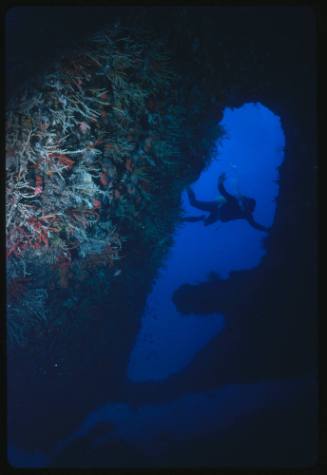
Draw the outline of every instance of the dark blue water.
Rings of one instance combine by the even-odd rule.
[[[128,375],[131,381],[160,380],[175,372],[182,370],[196,353],[200,350],[219,332],[224,329],[224,315],[220,314],[207,316],[189,315],[185,318],[176,308],[172,299],[173,292],[184,284],[195,284],[206,281],[212,272],[226,280],[232,271],[251,269],[259,265],[265,253],[264,240],[267,234],[252,228],[246,220],[238,220],[225,223],[218,222],[205,227],[202,222],[184,222],[175,230],[174,245],[158,275],[152,291],[147,300],[147,304],[142,320],[142,328],[131,356]],[[238,109],[225,109],[222,123],[227,133],[226,138],[219,144],[209,166],[192,186],[199,199],[209,201],[219,198],[217,187],[217,179],[223,171],[227,174],[226,189],[233,195],[245,195],[256,199],[254,217],[258,223],[271,227],[273,224],[278,193],[278,169],[283,159],[283,150],[285,141],[279,118],[261,104],[246,104]],[[203,213],[191,207],[184,191],[183,196],[183,208],[186,216],[195,216]]]

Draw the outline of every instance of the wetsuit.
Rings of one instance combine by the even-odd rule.
[[[255,200],[247,199],[252,202],[252,207],[249,209],[242,205],[239,200],[226,191],[222,179],[218,179],[218,190],[225,200],[224,204],[219,204],[218,201],[203,201],[197,200],[194,192],[189,187],[187,191],[190,203],[194,207],[203,211],[207,211],[210,213],[208,217],[203,216],[186,218],[183,220],[190,221],[198,221],[203,220],[205,225],[211,224],[219,220],[223,222],[240,219],[246,219],[251,226],[258,230],[267,231],[268,228],[257,223],[255,221],[252,214],[255,204]]]

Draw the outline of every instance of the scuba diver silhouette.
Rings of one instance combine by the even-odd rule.
[[[207,217],[204,215],[193,217],[187,217],[183,218],[183,221],[195,222],[198,221],[203,221],[205,225],[209,225],[218,221],[227,222],[232,220],[245,219],[254,228],[261,231],[268,231],[268,228],[257,223],[254,219],[252,214],[255,208],[256,202],[254,199],[242,196],[238,199],[227,192],[224,186],[226,175],[222,174],[218,179],[218,190],[222,197],[221,199],[214,201],[201,201],[197,200],[194,192],[189,186],[187,189],[188,197],[191,205],[196,208],[203,211],[207,211],[210,213]]]

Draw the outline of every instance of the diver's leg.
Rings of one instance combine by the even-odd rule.
[[[260,224],[255,221],[252,215],[250,215],[246,217],[246,219],[251,226],[255,229],[261,231],[267,232],[271,229],[268,227],[264,226]]]
[[[212,224],[217,221],[218,221],[219,217],[219,210],[217,209],[215,210],[209,214],[209,215],[204,221],[204,225],[207,225],[205,226]]]
[[[194,191],[190,188],[188,186],[187,191],[189,200],[191,205],[196,208],[205,211],[213,212],[216,208],[217,210],[217,205],[216,201],[210,202],[205,202],[197,200]]]

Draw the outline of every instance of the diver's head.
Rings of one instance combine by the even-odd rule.
[[[252,213],[254,210],[256,205],[256,201],[252,198],[245,197],[243,196],[240,201],[241,206],[245,213]]]

